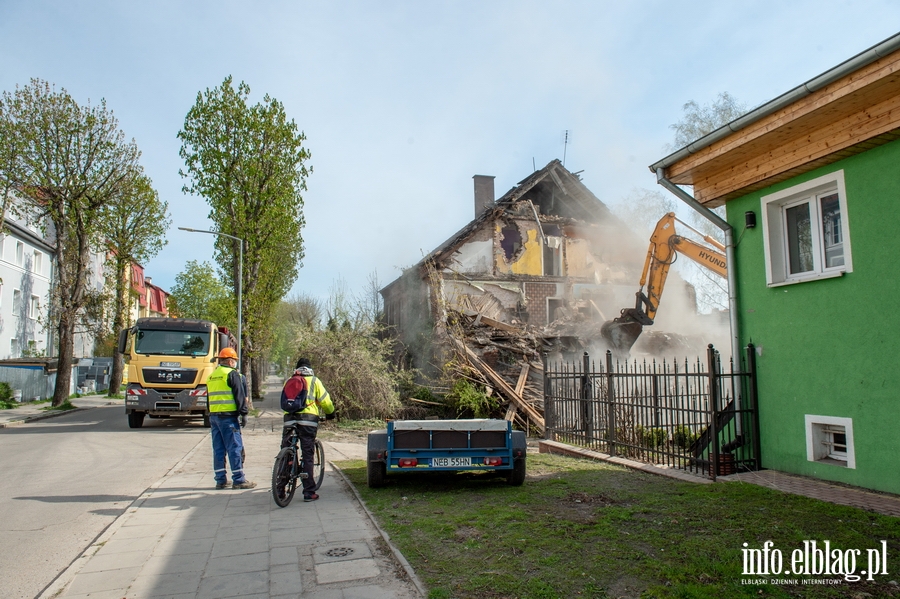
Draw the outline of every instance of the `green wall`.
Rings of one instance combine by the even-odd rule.
[[[763,467],[900,494],[900,341],[900,315],[897,310],[900,287],[900,243],[897,224],[900,201],[900,141],[895,141],[727,203],[728,222],[735,228],[739,313],[742,346],[751,341],[759,348],[758,373],[762,459]],[[844,229],[849,235],[854,270],[842,277],[767,288],[760,197],[842,169],[844,173],[847,211]],[[853,418],[856,469],[807,461],[806,452],[805,414]],[[744,231],[744,213],[751,210],[757,214],[757,227]]]

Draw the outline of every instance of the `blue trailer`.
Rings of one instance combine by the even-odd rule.
[[[383,486],[388,476],[400,473],[431,471],[493,471],[505,475],[509,484],[518,486],[524,484],[526,468],[526,440],[524,431],[513,431],[510,421],[495,419],[464,419],[460,420],[401,420],[387,422],[387,428],[368,433],[367,452],[367,485],[372,488]]]

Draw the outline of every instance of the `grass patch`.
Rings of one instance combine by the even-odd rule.
[[[633,471],[603,463],[547,454],[528,454],[528,478],[522,487],[508,487],[501,478],[475,474],[442,475],[420,473],[392,476],[386,488],[368,489],[364,461],[347,461],[339,463],[377,519],[429,589],[429,599],[494,598],[542,599],[580,597],[700,598],[721,599],[736,597],[900,597],[900,588],[889,581],[900,580],[900,519],[740,483],[694,484]],[[838,586],[761,584],[742,584],[742,579],[755,578],[742,575],[742,547],[759,548],[770,539],[783,554],[788,568],[792,550],[803,547],[803,540],[830,541],[832,548],[862,550],[856,570],[865,569],[866,549],[881,547],[881,540],[888,541],[888,576],[878,576],[875,582],[845,582]]]
[[[65,411],[74,409],[78,406],[73,405],[68,399],[58,406],[53,406],[51,405],[40,409],[44,411]]]

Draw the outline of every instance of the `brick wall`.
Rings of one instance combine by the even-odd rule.
[[[524,282],[524,288],[529,318],[529,324],[540,326],[547,324],[547,298],[557,296],[557,285],[553,283],[544,283]]]

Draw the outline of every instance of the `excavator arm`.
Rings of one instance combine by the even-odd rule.
[[[676,221],[689,228],[686,224],[676,218],[674,213],[667,213],[657,224],[652,235],[640,281],[640,288],[636,295],[635,307],[622,309],[620,317],[605,323],[601,329],[601,334],[608,342],[613,352],[620,356],[626,356],[646,325],[653,325],[670,267],[674,262],[678,253],[683,255],[723,277],[727,277],[725,247],[715,239],[695,232],[713,247],[708,247],[677,234],[675,228]]]

